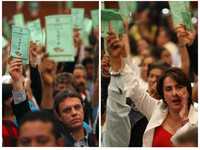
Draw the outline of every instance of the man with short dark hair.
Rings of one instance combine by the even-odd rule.
[[[21,120],[20,122],[19,133],[18,146],[23,146],[40,147],[44,147],[49,146],[47,147],[58,146],[63,146],[60,142],[59,135],[58,131],[56,127],[56,121],[52,115],[47,111],[42,110],[44,111],[29,112],[26,114],[24,116]]]
[[[59,119],[64,125],[64,132],[65,142],[65,146],[85,147],[86,146],[95,146],[94,140],[93,136],[84,129],[83,124],[84,117],[84,113],[81,96],[77,93],[76,92],[72,92],[62,91],[57,94],[54,99],[55,101],[54,105],[54,109]]]

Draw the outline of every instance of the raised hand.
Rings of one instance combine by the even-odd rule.
[[[36,67],[35,66],[40,64],[41,62],[41,60],[44,54],[43,49],[41,45],[37,45],[36,43],[30,42],[30,49],[29,47],[30,55],[30,63],[32,67]]]
[[[187,31],[184,25],[178,25],[180,26],[176,28],[176,35],[177,33],[178,42],[179,46],[183,46],[182,47],[187,45],[191,45],[193,43],[195,36],[195,32],[189,31]]]
[[[13,87],[16,90],[20,90],[24,89],[23,85],[24,81],[23,71],[23,67],[22,60],[18,58],[13,58],[9,61],[8,66],[8,71],[12,78],[13,82],[12,81]]]
[[[52,60],[50,59],[46,56],[44,56],[43,60],[42,58],[42,62],[39,66],[39,69],[42,79],[43,84],[47,86],[52,86],[55,79],[56,73],[56,63]]]
[[[181,100],[181,103],[182,107],[179,113],[179,114],[182,119],[183,124],[185,124],[188,120],[188,103],[189,95],[186,87],[183,88],[179,90],[181,91],[178,92],[178,96]]]
[[[107,47],[110,58],[110,62],[112,70],[115,71],[119,71],[121,68],[122,70],[123,64],[124,66],[122,58],[124,57],[125,49],[125,45],[122,39],[120,39],[114,31],[110,22],[109,27],[109,31],[108,35],[109,34],[107,38]]]
[[[109,34],[107,38],[107,45],[109,54],[112,59],[115,58],[119,58],[121,56],[122,52],[124,49],[124,45],[122,41],[123,40],[120,40],[116,33],[114,31],[110,22],[109,27],[109,31],[108,35]]]
[[[42,95],[41,108],[46,109],[52,109],[53,105],[53,84],[55,80],[56,74],[56,70],[57,66],[55,62],[53,60],[49,59],[47,55],[46,54],[43,58],[41,63],[38,68],[39,68],[40,73],[41,77],[42,85]]]
[[[80,35],[80,31],[78,29],[74,29],[73,34],[73,39],[75,48],[79,49],[81,47],[82,41]]]

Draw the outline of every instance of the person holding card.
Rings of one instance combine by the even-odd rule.
[[[112,122],[106,124],[106,129],[105,133],[109,131],[110,135],[105,134],[104,138],[106,147],[112,141],[110,140],[114,140],[112,144],[119,146],[118,143],[121,143],[121,146],[125,145],[130,139],[130,123],[128,119],[128,113],[130,108],[127,104],[126,99],[128,98],[134,102],[139,111],[143,113],[147,118],[149,122],[145,131],[143,138],[143,146],[148,147],[169,147],[173,146],[171,138],[176,135],[176,131],[182,128],[187,124],[191,124],[193,126],[197,126],[197,119],[198,121],[197,112],[197,108],[192,101],[192,90],[191,85],[186,75],[181,69],[177,68],[170,68],[162,75],[157,84],[157,90],[162,99],[159,101],[153,98],[143,89],[142,85],[140,85],[138,77],[134,73],[136,66],[131,66],[124,61],[123,57],[124,57],[123,53],[124,49],[122,42],[117,37],[115,34],[111,34],[108,38],[108,46],[111,58],[111,79],[108,91],[108,100],[109,108],[107,108],[107,120]],[[117,132],[121,134],[119,137],[111,137]],[[121,125],[123,132],[117,131]],[[182,36],[182,38],[186,40],[186,37]],[[186,44],[187,42],[183,43],[181,44]],[[117,127],[115,127],[115,123]]]

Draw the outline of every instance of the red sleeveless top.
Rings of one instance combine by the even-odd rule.
[[[171,143],[170,139],[172,136],[172,134],[167,131],[161,126],[160,126],[156,128],[155,131],[153,141],[152,147],[172,147],[172,141]]]

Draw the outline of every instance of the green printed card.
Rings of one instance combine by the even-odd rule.
[[[96,10],[92,10],[91,13],[91,15],[93,27],[98,27],[99,23],[99,11],[97,8]]]
[[[89,35],[92,29],[92,20],[88,18],[85,18],[83,24],[83,31],[88,35]]]
[[[44,29],[42,29],[42,45],[45,46],[46,44],[46,30]]]
[[[105,21],[109,21],[108,22],[112,20],[123,20],[122,17],[119,12],[115,11],[111,9],[102,9],[101,12],[101,20]]]
[[[184,24],[186,28],[186,29],[191,30],[189,31],[193,30],[193,26],[191,17],[191,13],[189,12],[182,12],[182,17]]]
[[[108,21],[101,20],[101,35],[102,37],[106,37],[107,36],[109,23]]]
[[[112,20],[110,21],[112,26],[112,27],[114,31],[115,32],[119,34],[125,33],[124,32],[123,22],[120,20]],[[101,31],[102,37],[106,37],[109,29],[109,22],[107,21],[101,21],[102,27],[101,25],[101,29],[102,33]]]
[[[131,13],[134,13],[136,11],[137,7],[137,1],[130,1],[126,2],[128,3],[128,8]]]
[[[116,33],[120,34],[124,33],[124,29],[123,22],[120,20],[113,20],[112,19],[111,24],[113,28]]]
[[[40,20],[38,19],[27,23],[27,26],[31,33],[31,40],[36,43],[41,44],[43,43],[42,39],[43,40],[41,27],[40,22]]]
[[[188,3],[183,1],[169,1],[169,4],[173,20],[173,22],[175,27],[175,29],[178,25],[183,24],[185,25],[187,29],[192,30],[192,25],[190,11],[188,9]]]
[[[13,25],[12,28],[12,32],[11,49],[11,56],[16,58],[20,58],[22,59],[24,64],[28,64],[29,62],[29,50],[30,36],[30,32],[27,28],[23,27],[21,27]]]
[[[80,8],[72,8],[71,11],[73,26],[75,28],[82,29],[83,22],[84,18],[84,9]]]
[[[121,1],[117,2],[119,3],[119,11],[121,15],[125,18],[128,18],[130,15],[130,11],[129,10],[127,1]]]
[[[24,17],[22,13],[18,13],[20,14],[15,14],[13,17],[13,21],[14,25],[18,26],[22,26],[22,28],[25,24],[24,21]]]
[[[11,39],[11,29],[8,22],[6,18],[3,18],[2,23],[2,27],[3,31],[2,31],[4,36],[8,39]]]
[[[65,3],[65,7],[68,8],[72,8],[73,6],[73,1],[68,1],[66,2]]]
[[[74,56],[69,56],[65,55],[67,56],[50,56],[48,57],[56,62],[74,62],[75,60]]]
[[[74,49],[73,38],[73,34],[72,19],[71,15],[53,15],[51,16],[46,16],[46,34],[47,50],[50,56],[66,56],[64,55],[70,56],[74,56],[75,51]]]
[[[4,48],[8,43],[6,39],[5,40],[4,36],[2,36],[2,48]]]

